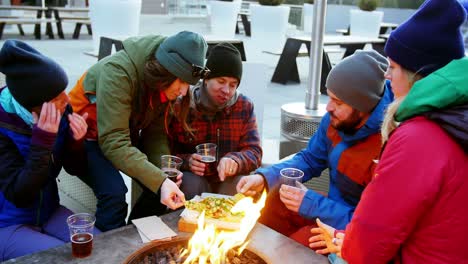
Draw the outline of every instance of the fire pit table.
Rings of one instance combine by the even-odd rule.
[[[130,225],[98,235],[94,238],[93,245],[93,251],[91,256],[84,259],[77,259],[72,257],[70,243],[65,245],[4,262],[20,264],[25,263],[87,263],[123,263],[126,258],[141,248],[149,246],[143,243],[134,225]],[[298,264],[304,263],[313,264],[329,263],[326,257],[317,254],[311,250],[265,226],[257,222],[249,237],[251,241],[247,247],[248,251],[252,252],[262,258],[266,263],[275,264],[293,263]],[[193,233],[178,232],[177,224],[181,210],[180,210],[161,216],[162,220],[178,234],[177,240],[189,239]]]

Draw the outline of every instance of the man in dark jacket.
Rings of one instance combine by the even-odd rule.
[[[63,165],[69,174],[79,174],[81,168],[86,168],[86,160],[83,144],[83,138],[86,132],[86,114],[82,116],[71,112],[71,108],[68,104],[68,97],[64,91],[68,82],[65,72],[59,65],[23,42],[7,40],[0,51],[0,71],[6,75],[6,87],[0,88],[0,238],[0,262],[9,259],[54,247],[70,241],[66,218],[73,213],[59,204],[59,200],[56,179]]]

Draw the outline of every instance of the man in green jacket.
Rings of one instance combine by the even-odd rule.
[[[123,226],[127,215],[127,204],[124,199],[127,189],[119,171],[137,180],[143,187],[159,195],[161,203],[173,209],[183,206],[184,195],[179,189],[176,183],[166,179],[167,175],[158,168],[161,155],[170,153],[166,136],[166,122],[171,102],[180,96],[185,96],[190,84],[195,84],[208,73],[204,66],[207,45],[204,39],[196,33],[184,31],[170,37],[156,36],[135,37],[123,41],[123,50],[103,59],[89,69],[81,78],[70,94],[72,104],[76,112],[89,114],[86,146],[88,155],[88,177],[83,179],[94,191],[98,199],[96,218],[96,226],[104,231]],[[182,113],[178,118],[185,124],[185,117]]]

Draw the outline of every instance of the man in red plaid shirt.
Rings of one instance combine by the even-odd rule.
[[[180,123],[174,118],[171,122],[168,129],[171,153],[184,159],[182,167],[183,177],[181,188],[188,200],[195,195],[205,192],[211,192],[227,194],[236,194],[235,186],[241,175],[246,175],[258,168],[261,164],[262,154],[253,103],[248,98],[237,91],[242,75],[242,63],[239,51],[232,45],[228,43],[221,43],[214,47],[209,54],[206,67],[211,71],[204,80],[190,89],[190,107],[187,122],[193,132],[186,132]],[[205,163],[201,162],[201,156],[196,153],[196,146],[205,143],[213,143],[217,145],[217,174],[213,177],[205,177]],[[181,111],[179,101],[175,105],[175,111]]]

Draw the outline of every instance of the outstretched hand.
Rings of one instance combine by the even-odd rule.
[[[175,183],[169,179],[165,179],[161,187],[161,195],[160,202],[165,205],[174,210],[184,205],[185,199],[185,198],[184,194],[183,194]]]
[[[326,248],[316,250],[316,253],[320,254],[324,254],[335,253],[341,258],[341,251],[342,245],[345,235],[346,234],[339,232],[334,238],[335,228],[332,227],[323,223],[317,218],[316,222],[318,226],[317,228],[312,228],[311,231],[312,234],[316,234],[309,238],[309,243],[310,241],[309,247],[313,249],[322,247],[326,246]]]
[[[232,159],[227,157],[223,157],[219,162],[217,169],[220,180],[223,181],[227,178],[225,177],[233,176],[237,174],[238,168],[239,167],[237,163],[237,162]]]
[[[60,110],[56,109],[55,105],[56,104],[48,102],[50,103],[45,102],[42,106],[40,114],[39,113],[39,117],[36,112],[32,112],[33,118],[33,123],[38,125],[37,126],[37,127],[44,131],[51,133],[57,133],[60,124],[61,114]]]
[[[254,196],[262,192],[265,186],[265,181],[263,177],[259,174],[255,174],[253,175],[243,176],[238,183],[236,187],[237,192],[240,193],[244,194],[248,196]]]

